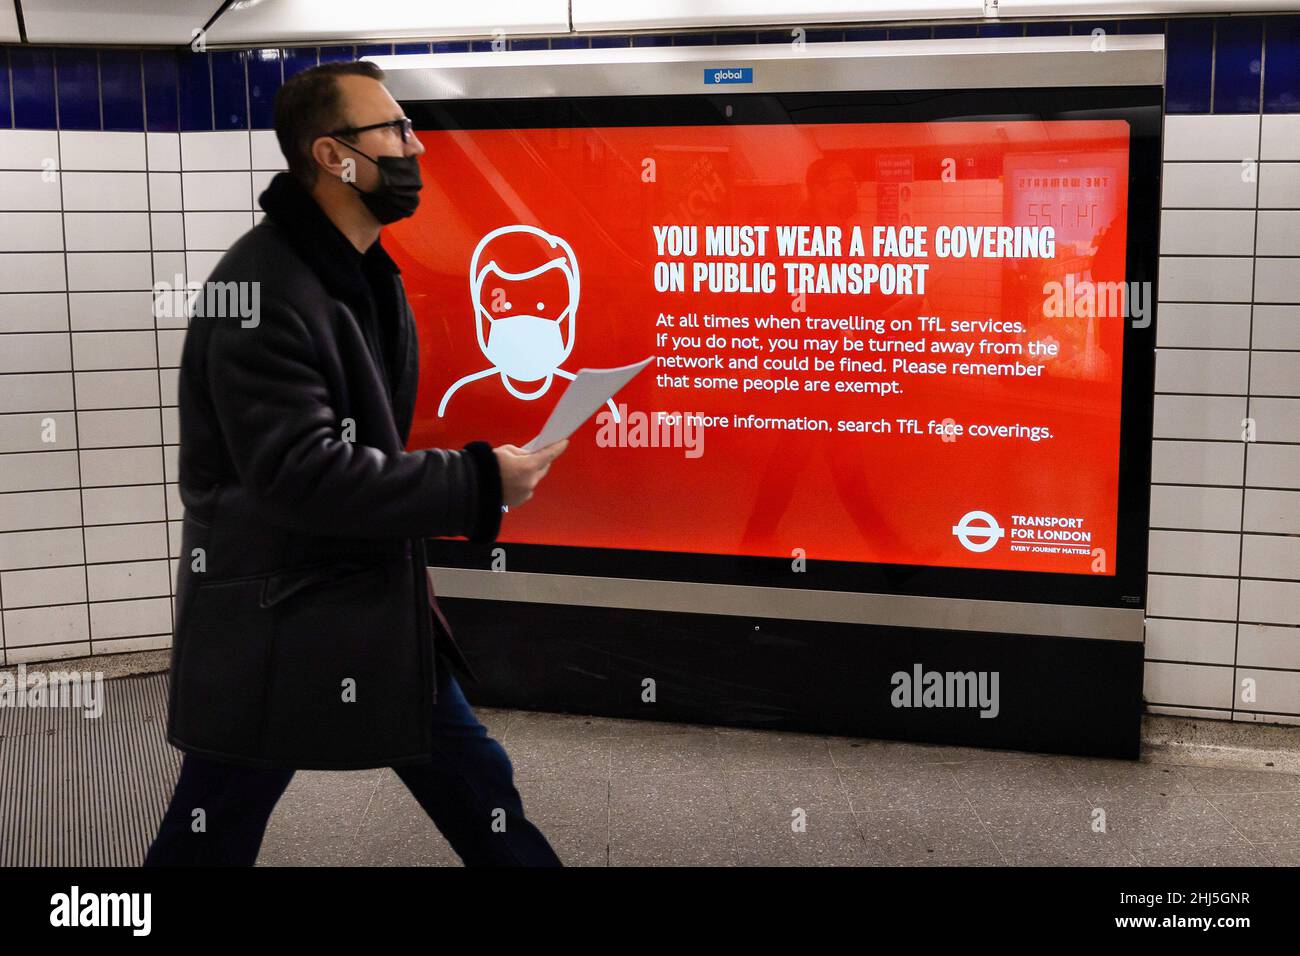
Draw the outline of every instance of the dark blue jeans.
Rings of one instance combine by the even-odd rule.
[[[434,760],[393,768],[466,865],[562,866],[543,834],[525,817],[521,799],[512,781],[513,768],[504,749],[477,719],[444,657],[437,668],[438,696],[434,719]],[[189,865],[252,865],[256,860],[271,813],[293,777],[294,770],[246,768],[185,753],[179,779],[159,830],[145,857],[144,866]],[[193,810],[204,808],[207,826],[203,832],[193,832]]]

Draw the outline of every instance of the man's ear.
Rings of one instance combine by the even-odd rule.
[[[355,182],[355,160],[345,155],[342,147],[334,140],[327,136],[321,136],[312,142],[311,151],[312,158],[324,173],[332,178]]]

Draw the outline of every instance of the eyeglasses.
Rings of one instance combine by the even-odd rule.
[[[409,142],[413,135],[413,121],[407,117],[402,117],[394,120],[357,127],[351,127],[333,130],[327,134],[331,136],[352,135],[375,129],[394,127],[398,129],[403,143]]]

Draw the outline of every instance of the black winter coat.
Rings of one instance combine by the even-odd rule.
[[[446,652],[472,677],[428,586],[425,536],[466,536],[482,542],[495,539],[501,522],[501,480],[495,456],[486,442],[472,442],[462,450],[405,450],[413,415],[419,359],[415,325],[395,266],[380,247],[369,252],[389,265],[401,323],[392,333],[393,394],[373,351],[375,316],[357,313],[358,282],[365,282],[355,252],[303,188],[282,172],[260,198],[269,214],[224,254],[197,300],[183,347],[179,380],[179,493],[184,505],[167,731],[170,743],[185,751],[250,766],[307,769],[360,769],[430,760],[437,650]],[[222,283],[260,283],[237,300]],[[234,302],[255,303],[258,315],[242,319]]]

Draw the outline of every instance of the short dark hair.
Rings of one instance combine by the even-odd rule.
[[[287,160],[289,171],[307,186],[312,186],[316,177],[316,167],[310,152],[311,145],[318,137],[348,124],[342,105],[342,98],[337,77],[345,75],[365,76],[381,82],[386,74],[376,65],[368,61],[348,61],[324,64],[301,71],[286,80],[277,93],[274,104],[274,129],[282,152]]]

